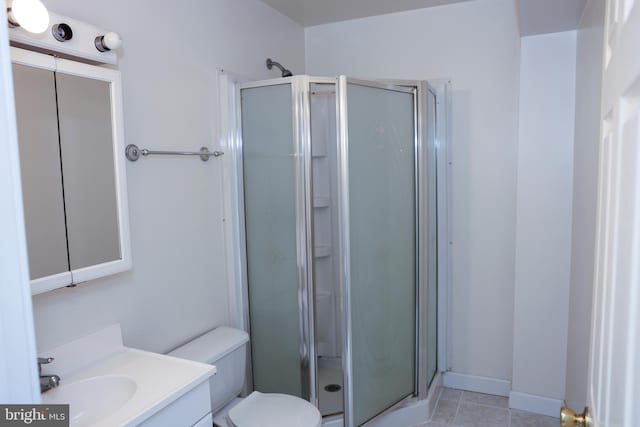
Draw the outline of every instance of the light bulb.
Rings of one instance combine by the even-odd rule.
[[[41,33],[47,30],[49,23],[49,14],[43,3],[39,0],[14,0],[11,6],[10,20],[16,23],[27,31],[34,33]]]
[[[101,52],[105,52],[118,49],[122,44],[122,40],[119,34],[114,32],[108,32],[102,36],[96,37],[95,41],[95,45],[97,49]]]
[[[109,32],[104,35],[104,39],[103,44],[111,50],[115,50],[119,48],[122,44],[122,40],[119,34],[114,32]]]

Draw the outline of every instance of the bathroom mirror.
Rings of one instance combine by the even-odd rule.
[[[114,70],[75,62],[12,47],[12,58],[25,219],[32,293],[37,294],[61,287],[76,284],[129,269],[131,264],[125,173],[122,154],[124,150],[120,73]]]

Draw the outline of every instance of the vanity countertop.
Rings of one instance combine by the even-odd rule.
[[[60,386],[43,393],[42,400],[44,404],[69,403],[71,413],[71,426],[92,426],[97,427],[136,426],[210,378],[217,371],[214,366],[122,346],[119,326],[115,325],[104,330],[44,353],[42,356],[56,358],[51,364],[43,366],[43,374],[58,374],[61,378]],[[76,361],[70,360],[74,354]]]

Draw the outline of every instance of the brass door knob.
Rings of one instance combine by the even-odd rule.
[[[592,427],[592,421],[589,412],[589,408],[585,406],[583,413],[579,414],[565,406],[561,408],[560,417],[560,423],[562,427],[568,427],[579,426]]]

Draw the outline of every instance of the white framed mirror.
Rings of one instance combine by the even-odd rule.
[[[11,48],[25,217],[32,295],[128,270],[132,265],[130,245],[125,166],[121,79],[119,71],[58,58],[17,48]]]

